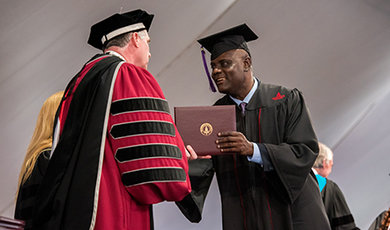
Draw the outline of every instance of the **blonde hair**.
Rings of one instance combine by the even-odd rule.
[[[65,92],[61,91],[54,94],[47,98],[42,107],[40,111],[32,137],[29,145],[27,151],[21,170],[19,177],[18,188],[17,195],[19,192],[20,186],[24,184],[30,176],[34,168],[36,162],[41,153],[46,149],[51,148],[52,144],[52,137],[55,115],[64,93]]]
[[[333,153],[331,149],[324,144],[320,142],[319,143],[319,153],[313,166],[315,168],[323,168],[323,161],[330,162],[328,161],[333,160]]]

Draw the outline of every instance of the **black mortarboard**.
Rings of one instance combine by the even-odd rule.
[[[246,43],[247,42],[258,39],[258,36],[245,24],[241,24],[241,25],[219,32],[204,38],[198,40],[202,47],[208,50],[211,54],[211,60],[215,59],[222,54],[227,51],[235,49],[242,49],[246,51],[250,55],[249,49]],[[216,91],[209,72],[205,58],[204,50],[202,48],[202,55],[204,67],[207,75],[211,90],[214,92]]]
[[[250,52],[246,43],[247,42],[258,39],[258,36],[245,24],[241,24],[241,25],[231,28],[215,34],[209,36],[198,40],[201,45],[211,53],[211,60],[213,60],[219,56],[223,53],[230,50],[237,49],[244,49],[250,56]]]
[[[90,35],[87,43],[98,49],[102,49],[105,43],[113,38],[126,33],[131,32],[141,31],[146,29],[148,31],[152,22],[154,15],[150,14],[143,10],[140,9],[121,14],[115,14],[97,23],[91,27]]]

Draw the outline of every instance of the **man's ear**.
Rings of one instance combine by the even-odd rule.
[[[252,64],[251,59],[248,55],[247,57],[245,57],[243,61],[244,65],[244,72],[248,72],[251,68]]]
[[[138,48],[140,45],[140,41],[141,39],[138,33],[137,32],[133,32],[133,34],[132,32],[130,36],[132,37],[130,39],[134,45],[134,46]]]

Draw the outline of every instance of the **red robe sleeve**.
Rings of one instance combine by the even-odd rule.
[[[146,70],[127,63],[124,63],[119,69],[114,87],[108,127],[109,141],[116,160],[123,184],[131,196],[141,204],[151,204],[163,201],[180,201],[191,191],[191,187],[188,175],[188,165],[183,142],[177,130],[170,113],[168,104],[155,78]]]

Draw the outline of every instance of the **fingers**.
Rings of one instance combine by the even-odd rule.
[[[220,151],[222,153],[236,153],[242,155],[249,155],[253,154],[253,144],[247,140],[245,136],[242,133],[234,131],[227,131],[229,132],[224,132],[218,133],[218,137],[219,137],[216,141],[217,147]]]
[[[221,145],[223,147],[228,147],[233,145],[237,145],[238,143],[245,142],[247,141],[245,137],[240,133],[238,133],[233,136],[230,135],[224,136],[221,135],[216,141],[215,143],[218,145]]]
[[[195,151],[192,147],[191,145],[187,145],[186,148],[186,152],[187,158],[188,160],[203,159],[210,159],[211,157],[211,155],[198,156]]]
[[[233,140],[233,138],[226,137],[228,138],[223,138],[216,140],[217,148],[227,148],[236,146],[239,142],[239,140]]]
[[[224,132],[220,132],[218,133],[218,137],[222,137],[233,136],[238,136],[242,133],[235,131],[226,131]]]
[[[236,136],[232,136],[235,134],[232,132],[220,132],[222,133],[218,133],[219,138],[216,140],[217,148],[220,149],[220,152],[232,152],[236,150],[237,143],[239,142],[238,138]]]
[[[219,137],[216,143],[218,144],[219,143],[230,142],[234,142],[242,140],[246,140],[245,136],[240,132],[234,131],[228,131],[226,132],[222,132],[218,133],[218,137]]]
[[[187,159],[189,159],[191,156],[188,150],[186,148],[185,150]]]
[[[242,139],[238,137],[234,137],[228,136],[230,137],[226,137],[220,138],[216,140],[216,144],[222,145],[227,144],[226,146],[231,146],[228,144],[237,143],[235,142],[240,142]]]
[[[197,154],[196,153],[192,147],[193,146],[187,145],[186,148],[186,153],[188,160],[193,160],[198,158]]]
[[[239,149],[235,147],[230,147],[232,148],[226,147],[221,148],[223,147],[219,148],[221,153],[240,153]]]
[[[232,147],[222,146],[218,145],[217,147],[220,151],[222,153],[236,153],[242,155],[253,155],[253,143],[249,142],[247,144],[243,143],[239,143],[236,145],[230,146]]]

